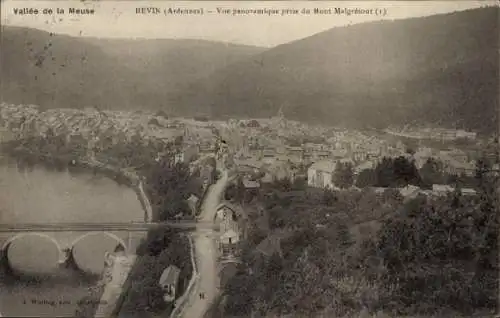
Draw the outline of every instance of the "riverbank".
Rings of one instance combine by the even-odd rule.
[[[9,157],[16,160],[21,160],[21,166],[30,168],[29,167],[35,164],[42,164],[49,167],[53,167],[58,170],[79,171],[83,170],[106,177],[116,182],[120,185],[124,185],[129,187],[135,192],[144,212],[144,222],[152,222],[153,214],[150,201],[145,192],[142,177],[132,169],[122,168],[116,167],[112,165],[103,163],[93,158],[83,159],[75,159],[71,157],[60,155],[50,155],[42,153],[37,153],[25,148],[17,147],[13,149],[9,147],[4,147],[2,155]]]
[[[128,276],[136,259],[136,255],[120,255],[118,256],[111,256],[111,266],[109,282],[105,286],[99,304],[94,315],[95,318],[106,318],[111,317],[116,308],[117,304],[119,303],[119,299]]]

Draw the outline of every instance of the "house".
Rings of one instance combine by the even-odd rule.
[[[265,172],[261,179],[260,180],[261,183],[273,183],[271,182],[275,181],[275,179],[271,173],[269,172]]]
[[[496,163],[494,164],[493,164],[489,172],[490,175],[493,176],[500,176],[500,164]]]
[[[216,217],[216,221],[220,226],[220,232],[224,233],[230,230],[240,233],[240,230],[244,230],[247,220],[247,216],[245,212],[242,207],[232,204],[228,202],[222,202],[217,208]]]
[[[254,175],[259,173],[263,165],[263,161],[251,160],[235,160],[235,165],[236,163],[239,172],[245,175],[250,176]]]
[[[457,130],[456,133],[456,138],[462,138],[474,140],[476,139],[477,133],[475,132],[470,132],[462,130]]]
[[[448,185],[434,184],[432,186],[432,192],[434,195],[443,196],[447,195],[449,193],[454,191],[456,189]]]
[[[222,202],[217,208],[216,217],[216,221],[219,225],[221,234],[219,247],[223,254],[234,253],[237,247],[236,245],[242,237],[245,237],[246,233],[245,229],[246,229],[247,216],[242,207],[233,204],[229,202]]]
[[[240,238],[238,233],[232,229],[230,229],[220,236],[220,240],[221,244],[226,245],[231,245],[236,244],[239,242],[239,238]]]
[[[286,230],[278,230],[273,233],[269,235],[258,244],[255,251],[260,254],[266,257],[270,257],[277,253],[281,257],[283,257],[283,253],[281,247],[281,241],[287,239],[294,233]]]
[[[331,156],[331,152],[327,150],[318,150],[320,151],[315,151],[313,154],[313,158],[320,160],[323,160],[327,159]]]
[[[248,127],[257,128],[261,127],[261,126],[257,120],[254,119],[247,122],[246,126]]]
[[[261,158],[262,160],[267,159],[273,159],[276,154],[276,150],[275,148],[267,147],[263,149],[262,148],[261,154]]]
[[[476,190],[469,188],[462,188],[461,191],[462,195],[467,196],[473,196],[477,194]]]
[[[347,157],[348,151],[344,149],[334,149],[331,153],[332,157],[335,159],[339,159]]]
[[[313,187],[324,188],[334,188],[333,181],[333,177],[336,167],[337,162],[330,160],[325,160],[314,163],[309,167],[308,172],[307,180],[309,186]]]
[[[250,180],[247,178],[243,178],[243,180],[242,181],[245,188],[245,189],[249,190],[256,189],[260,188],[260,183],[258,181]]]
[[[246,216],[242,208],[229,202],[225,201],[223,201],[217,206],[216,211],[216,218],[223,220],[230,217],[235,220],[240,219],[246,219]]]
[[[457,161],[455,158],[443,156],[440,159],[443,161],[444,165],[444,171],[447,173],[454,175],[459,175],[464,174],[468,176],[473,176],[475,171],[475,167],[473,163],[471,162],[463,162]]]
[[[353,161],[358,162],[362,162],[367,160],[368,159],[368,155],[366,151],[364,150],[359,149],[354,151],[353,150],[352,155]]]
[[[199,147],[194,145],[190,145],[185,147],[181,150],[176,153],[174,159],[175,163],[188,163],[195,159],[195,158],[199,153]]]
[[[371,189],[375,194],[379,195],[383,195],[388,188],[384,187],[369,187],[369,189]]]
[[[268,165],[262,170],[265,170],[265,173],[269,174],[272,179],[275,180],[279,180],[286,179],[293,180],[295,174],[290,163],[289,162],[285,162],[281,161],[283,162],[276,162],[273,164]]]
[[[376,166],[376,162],[374,161],[366,161],[364,162],[363,162],[354,167],[354,172],[357,176],[362,171],[368,169],[374,169]]]
[[[169,303],[175,299],[178,282],[179,281],[180,269],[173,265],[169,265],[163,272],[160,278],[159,283],[160,286],[164,292],[164,300]]]
[[[278,237],[271,235],[261,241],[256,248],[256,251],[261,254],[267,257],[271,257],[272,255],[277,254],[281,257],[282,257],[282,253],[280,241],[279,237]]]
[[[237,228],[235,229],[225,229],[220,237],[219,244],[219,249],[222,255],[225,256],[231,255],[234,256],[238,253],[238,249],[240,240],[240,233],[239,233]]]
[[[197,215],[196,214],[196,210],[198,205],[199,199],[196,195],[192,194],[191,194],[189,198],[187,199],[186,200],[193,216]]]
[[[301,147],[292,146],[288,146],[287,148],[286,146],[286,152],[289,158],[294,161],[302,161],[304,154],[304,149]]]

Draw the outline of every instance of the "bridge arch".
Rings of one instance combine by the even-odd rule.
[[[89,232],[87,233],[82,235],[73,241],[71,245],[70,246],[71,251],[73,251],[74,246],[81,241],[86,238],[91,236],[103,234],[113,239],[120,245],[121,245],[125,252],[128,252],[128,247],[124,240],[112,233],[108,232]]]
[[[59,257],[61,260],[61,255],[62,251],[61,247],[58,242],[54,238],[49,235],[42,233],[19,233],[6,240],[2,246],[2,250],[4,254],[8,259],[8,254],[7,254],[10,244],[14,242],[15,240],[20,239],[24,237],[31,236],[37,236],[42,238],[47,239],[55,244],[59,252]]]
[[[0,250],[1,254],[0,266],[6,266],[8,272],[20,270],[22,271],[24,270],[18,268],[12,263],[13,259],[9,259],[9,250],[12,243],[23,238],[30,237],[34,237],[38,240],[42,239],[49,242],[53,243],[53,246],[55,246],[57,251],[56,254],[57,259],[56,262],[60,264],[64,261],[65,257],[59,243],[56,239],[49,235],[44,233],[32,233],[19,233],[7,239],[2,245]],[[37,271],[41,269],[38,266],[36,270]],[[49,264],[45,263],[44,266],[47,265],[52,266]],[[24,269],[30,271],[33,269],[28,269]]]

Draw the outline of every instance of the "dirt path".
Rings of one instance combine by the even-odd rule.
[[[219,279],[217,271],[217,260],[218,252],[215,240],[215,233],[211,230],[203,229],[199,228],[193,234],[193,238],[195,246],[195,257],[197,265],[199,277],[185,306],[180,312],[179,317],[188,318],[202,318],[218,294]],[[202,206],[199,218],[200,222],[212,222],[215,216],[217,206],[220,202],[224,191],[230,179],[227,171],[224,171],[220,179],[209,189]],[[204,294],[203,298],[200,297],[200,293]]]

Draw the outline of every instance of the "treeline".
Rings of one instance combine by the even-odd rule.
[[[247,203],[247,207],[259,206],[249,209],[250,225],[248,231],[248,239],[243,247],[242,257],[243,263],[238,272],[224,288],[222,305],[218,310],[226,316],[248,317],[252,314],[260,318],[268,314],[291,314],[302,317],[309,317],[318,311],[335,308],[337,304],[332,304],[334,289],[325,290],[324,285],[328,280],[322,281],[334,264],[343,262],[340,251],[352,245],[354,241],[349,232],[349,227],[360,219],[378,218],[398,208],[401,204],[401,198],[389,194],[379,197],[370,192],[349,191],[340,193],[328,191],[309,189],[303,181],[292,182],[285,179],[265,187]],[[267,238],[276,235],[280,237],[284,231],[279,248],[265,255],[256,248]],[[237,200],[242,198],[234,191],[232,199]],[[262,227],[263,222],[268,225]]]
[[[153,220],[158,221],[164,221],[180,215],[187,217],[191,216],[192,212],[189,207],[187,200],[192,193],[201,198],[203,192],[201,179],[190,174],[188,165],[181,163],[175,163],[171,154],[166,156],[143,171],[146,181],[146,191],[153,209]]]
[[[361,192],[349,191],[337,192],[308,190],[291,182],[281,182],[274,185],[274,190],[259,194],[256,200],[262,209],[250,215],[251,224],[239,271],[224,288],[221,304],[214,317],[285,315],[297,317],[357,317],[361,311],[393,317],[412,315],[433,315],[443,317],[469,316],[476,313],[490,314],[496,311],[498,292],[498,213],[497,178],[488,173],[488,166],[478,170],[475,179],[479,195],[465,198],[457,191],[446,197],[427,199],[419,197],[405,204],[390,188],[382,196],[371,195],[369,188]],[[265,238],[282,232],[279,248],[265,255],[257,247]],[[266,214],[269,226],[267,231],[257,226]],[[364,218],[365,233],[358,231]]]
[[[50,158],[54,160],[58,159],[58,164],[64,168],[89,159],[92,152],[100,163],[112,165],[118,168],[128,168],[133,167],[139,169],[149,166],[159,153],[168,150],[172,150],[172,143],[167,143],[157,140],[152,140],[144,141],[140,136],[136,135],[128,139],[117,131],[105,133],[99,140],[91,143],[83,135],[73,135],[69,138],[64,134],[56,134],[53,129],[49,128],[46,132],[44,136],[33,135],[17,140],[11,142],[2,148],[10,153],[23,150],[39,155],[41,160]]]
[[[354,184],[359,188],[370,187],[404,187],[408,185],[412,185],[427,189],[431,189],[433,184],[449,184],[462,187],[469,187],[473,188],[477,187],[476,178],[463,173],[459,174],[451,174],[444,171],[443,164],[434,158],[430,158],[424,163],[420,169],[416,168],[415,161],[403,156],[393,158],[384,157],[373,169],[364,169],[358,175]],[[336,171],[336,175],[341,175],[340,180],[344,180],[349,177],[349,172],[345,169]],[[487,163],[484,159],[480,159],[479,164]]]

